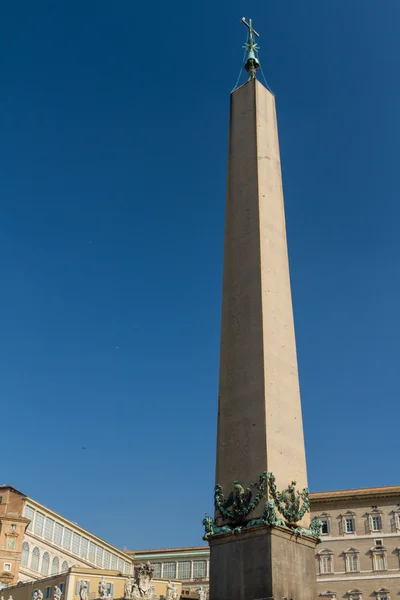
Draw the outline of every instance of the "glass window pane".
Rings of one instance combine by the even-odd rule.
[[[176,578],[176,563],[174,562],[165,562],[167,563],[163,563],[163,578]]]
[[[97,566],[102,567],[103,563],[103,550],[101,547],[97,547],[96,562]]]
[[[87,558],[88,548],[89,543],[87,539],[83,537],[81,539],[80,556],[83,558]]]
[[[71,546],[72,534],[72,530],[66,528],[64,529],[63,544],[63,548],[70,550]]]
[[[110,552],[106,551],[104,553],[104,569],[110,569],[111,561],[111,556]]]
[[[50,518],[47,517],[45,520],[44,535],[45,539],[52,541],[53,537],[54,525],[54,520]]]
[[[41,512],[36,512],[34,524],[34,531],[37,535],[42,536],[43,536],[44,522],[44,516]]]
[[[191,576],[191,561],[179,561],[178,564],[178,576],[177,574],[178,579],[189,579]]]
[[[193,577],[196,578],[202,578],[206,577],[206,561],[194,561],[193,564]]]
[[[61,546],[63,531],[63,527],[58,523],[55,524],[54,537],[54,543],[59,546]]]
[[[24,516],[29,519],[30,519],[31,522],[29,524],[27,528],[28,530],[32,530],[33,526],[33,522],[35,513],[35,511],[31,506],[27,505],[25,505],[24,510]]]
[[[93,563],[95,563],[96,553],[96,545],[92,542],[90,542],[89,545],[89,561]]]
[[[30,568],[34,571],[39,571],[40,552],[38,547],[35,547],[32,552]]]
[[[41,570],[41,574],[46,576],[49,572],[50,562],[50,558],[49,553],[45,552],[43,555],[42,560]]]
[[[28,566],[29,552],[29,546],[28,542],[23,542],[22,549],[21,562],[21,566]]]

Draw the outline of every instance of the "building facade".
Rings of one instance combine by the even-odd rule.
[[[140,563],[149,561],[155,568],[155,576],[164,579],[176,579],[182,583],[182,597],[191,598],[199,598],[198,591],[200,587],[208,588],[209,576],[209,550],[208,546],[196,546],[198,547],[150,550],[134,551],[130,551],[126,550],[126,553],[131,556],[135,565]]]
[[[86,594],[86,600],[94,600],[100,596],[99,592],[100,584],[104,585],[104,599],[111,600],[115,598],[124,598],[127,576],[118,571],[112,570],[74,567],[65,572],[33,581],[21,582],[17,585],[6,589],[2,593],[5,600],[49,600],[81,600],[80,592],[84,583]],[[167,598],[167,582],[151,578],[151,585],[155,587],[156,595],[161,598]],[[181,592],[181,585],[177,582],[173,582],[180,596]]]
[[[93,568],[119,571],[124,574],[131,573],[132,559],[120,550],[20,492],[11,486],[0,486],[0,585],[4,587],[23,581],[37,580],[47,576],[66,572],[70,567]]]
[[[393,600],[400,597],[400,486],[311,493],[311,517],[320,517],[323,523],[322,543],[316,547],[317,587],[318,597],[330,600],[365,600],[369,598],[379,600]],[[209,550],[207,546],[200,547],[130,552],[126,552],[132,556],[135,563],[147,560],[154,564],[159,576],[167,576],[173,573],[182,583],[182,597],[197,598],[199,586],[208,586],[209,568]]]

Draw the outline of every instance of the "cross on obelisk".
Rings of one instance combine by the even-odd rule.
[[[241,22],[247,27],[249,31],[248,38],[247,42],[244,47],[247,51],[247,59],[244,66],[246,70],[249,74],[249,79],[254,79],[257,71],[260,66],[259,62],[256,56],[257,50],[258,52],[258,47],[253,38],[253,33],[257,38],[259,35],[253,28],[251,19],[249,19],[249,22],[246,22],[245,17],[242,17]]]
[[[252,23],[242,20],[249,30],[247,68],[251,79],[231,94],[224,257],[219,386],[215,503],[215,515],[204,519],[205,537],[210,543],[210,600],[236,600],[273,599],[316,600],[315,549],[319,532],[319,522],[310,523],[308,515],[309,502],[290,281],[278,134],[274,96],[254,78],[258,63]]]

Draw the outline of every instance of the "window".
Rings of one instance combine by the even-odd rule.
[[[11,524],[11,528],[12,530],[16,530],[16,524]]]
[[[163,563],[163,578],[176,578],[176,563],[174,562],[165,562],[167,563]]]
[[[377,539],[376,541],[375,539],[375,545],[378,546],[382,546],[383,544],[381,539]]]
[[[44,516],[41,512],[36,512],[34,523],[34,533],[42,537],[43,536],[44,520]]]
[[[375,515],[370,517],[371,530],[374,531],[378,531],[382,530],[382,519],[380,515]]]
[[[104,552],[102,548],[98,547],[97,546],[96,561],[97,566],[102,567],[103,563],[103,556]]]
[[[38,547],[34,547],[32,553],[30,565],[30,569],[38,572],[39,570],[40,552]]]
[[[54,557],[52,562],[51,569],[51,575],[53,575],[58,574],[59,570],[59,561],[58,557]]]
[[[157,579],[157,578],[161,578],[161,563],[152,563],[152,565],[154,569],[154,575],[153,577]]]
[[[104,553],[104,569],[110,569],[111,561],[111,556],[110,552],[106,551]]]
[[[395,512],[397,513],[394,513],[394,530],[396,531],[400,531],[400,514],[399,512]]]
[[[89,543],[87,539],[83,537],[81,538],[80,555],[83,558],[87,558],[88,549],[88,545]]]
[[[73,553],[78,555],[79,554],[79,550],[81,537],[79,534],[73,533],[72,542],[72,551]]]
[[[191,575],[191,561],[179,561],[178,564],[178,573],[177,578],[180,579],[190,579]]]
[[[72,531],[70,529],[66,528],[64,530],[63,542],[62,544],[64,549],[70,550],[71,546],[72,535]]]
[[[320,560],[320,568],[321,566],[320,572],[323,573],[331,573],[331,557],[329,556],[322,556]]]
[[[374,547],[373,549],[372,547],[373,563],[373,569],[377,571],[379,571],[386,570],[387,566],[386,565],[386,551],[387,550],[382,547],[381,546],[379,550],[378,547]]]
[[[27,542],[23,542],[22,547],[21,562],[21,566],[25,566],[26,567],[28,566],[29,554],[29,545]]]
[[[92,542],[90,542],[89,545],[89,561],[93,563],[95,563],[96,553],[96,545]]]
[[[193,564],[193,577],[196,578],[204,578],[206,577],[207,569],[207,563],[204,559],[204,561],[194,561]]]
[[[117,556],[113,555],[112,554],[111,563],[111,569],[113,570],[117,570],[117,566],[118,562]]]
[[[54,520],[50,518],[47,517],[45,520],[44,533],[44,538],[47,540],[52,541],[53,537],[54,525]]]
[[[355,589],[348,592],[348,600],[362,600],[362,594],[360,590],[359,589]]]
[[[63,527],[58,523],[55,523],[54,538],[54,543],[59,546],[61,546],[62,540],[63,531]]]
[[[64,589],[65,585],[64,583],[59,583],[58,586],[61,592],[64,593]]]
[[[109,582],[107,582],[106,591],[108,597],[112,598],[113,596],[114,584]]]
[[[4,563],[4,566],[3,567],[4,571],[11,571],[11,563]]]
[[[321,531],[322,535],[329,535],[329,521],[326,519],[321,519],[322,523],[322,526]]]
[[[318,555],[319,565],[319,570],[320,574],[332,573],[333,571],[333,553],[330,549],[326,549],[321,551]]]
[[[359,560],[358,553],[354,552],[350,552],[346,554],[346,571],[349,572],[355,572],[359,571]]]
[[[375,505],[373,505],[372,508],[372,510],[377,510],[378,507]]]
[[[381,588],[381,589],[375,592],[376,598],[378,600],[390,600],[390,596],[389,594],[390,590],[386,588]]]
[[[41,574],[46,575],[44,576],[48,575],[50,566],[50,557],[48,552],[45,552],[43,555],[42,559],[41,570]]]
[[[124,568],[124,561],[122,559],[118,559],[118,570],[121,572],[123,572]]]
[[[51,591],[51,587],[49,586],[48,585],[45,589],[44,598],[47,600],[49,597],[50,599]]]
[[[33,523],[35,512],[35,510],[30,506],[29,505],[25,505],[24,512],[24,516],[29,519],[31,521],[28,526],[27,529],[31,531],[33,527]]]
[[[344,520],[344,531],[347,533],[354,533],[355,529],[354,518],[352,517],[346,517]]]
[[[61,568],[61,570],[62,574],[63,572],[68,571],[68,563],[67,561],[63,561]]]
[[[130,563],[124,561],[123,573],[125,574],[129,574],[130,572]]]

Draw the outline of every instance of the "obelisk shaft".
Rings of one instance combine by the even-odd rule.
[[[274,96],[254,78],[231,94],[231,105],[224,258],[223,300],[222,315],[216,480],[228,493],[236,479],[245,487],[255,481],[264,470],[275,474],[278,489],[285,489],[292,480],[297,480],[297,490],[307,486],[306,466],[288,259],[278,134]],[[261,502],[251,518],[258,516],[263,511]],[[309,522],[306,516],[302,524]]]

